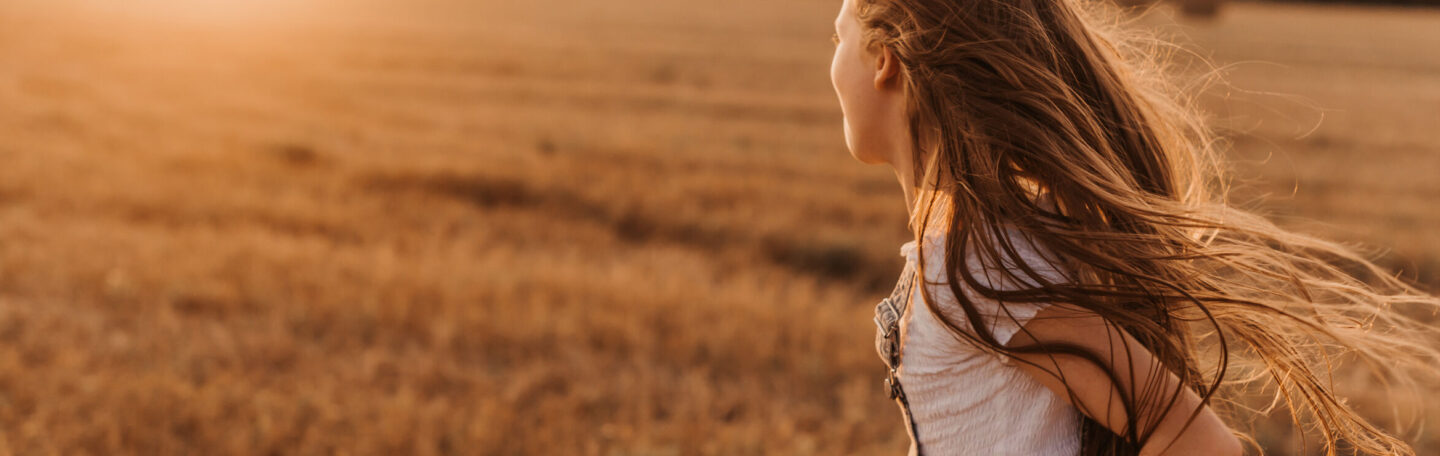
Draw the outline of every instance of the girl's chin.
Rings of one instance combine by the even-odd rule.
[[[876,165],[889,163],[884,158],[869,154],[858,152],[850,147],[849,151],[852,157],[856,160],[864,164],[871,165]]]

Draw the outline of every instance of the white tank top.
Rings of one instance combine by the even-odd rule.
[[[900,319],[901,363],[896,375],[905,393],[915,425],[910,455],[1014,455],[1069,456],[1078,454],[1080,417],[1078,410],[1002,356],[979,349],[952,333],[924,304],[918,282],[912,285],[910,301]],[[939,309],[965,330],[969,324],[953,293],[945,283],[943,225],[932,222],[937,229],[926,237],[924,282]],[[1000,303],[960,286],[977,308],[998,341],[1005,344],[1028,319],[1046,306],[1042,303],[1005,303],[1003,310]],[[993,288],[1007,288],[993,265],[986,269],[972,253],[966,264],[979,281]],[[1039,254],[1033,244],[1014,242],[1023,260],[1042,274],[1055,273],[1055,268]],[[911,240],[899,249],[911,269],[918,263],[917,243]],[[1011,232],[1012,240],[1022,240],[1018,232]]]

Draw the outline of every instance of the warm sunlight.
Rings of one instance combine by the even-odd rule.
[[[912,443],[984,444],[1005,437],[1013,445],[1056,443],[1057,449],[1081,438],[1071,406],[1047,386],[952,337],[929,307],[886,297],[922,252],[928,261],[947,261],[908,226],[903,166],[866,166],[856,160],[845,132],[890,140],[854,141],[896,164],[922,135],[946,155],[948,187],[986,193],[958,226],[1038,213],[1055,202],[1066,215],[1033,218],[1029,229],[1086,240],[1060,250],[1085,270],[1086,285],[1007,294],[1024,302],[1083,296],[1153,333],[1136,341],[1191,341],[1151,363],[1173,372],[1218,373],[1208,361],[1218,358],[1217,331],[1179,321],[1205,322],[1177,292],[1212,300],[1230,341],[1268,343],[1272,357],[1321,366],[1286,344],[1322,340],[1285,321],[1241,318],[1264,310],[1285,310],[1349,331],[1381,326],[1380,313],[1321,314],[1289,294],[1254,306],[1241,298],[1330,283],[1314,302],[1346,302],[1334,290],[1359,294],[1361,283],[1313,281],[1319,261],[1276,267],[1281,244],[1245,231],[1277,228],[1231,216],[1232,225],[1195,229],[1194,221],[1211,213],[1165,199],[1172,170],[1214,143],[1236,171],[1233,200],[1275,215],[1277,226],[1373,249],[1386,277],[1394,275],[1440,292],[1440,9],[1389,4],[1408,0],[1166,0],[1148,12],[1113,13],[1147,32],[1183,35],[1175,85],[1201,90],[1205,56],[1222,69],[1228,84],[1195,94],[1195,104],[1214,117],[1178,117],[1208,126],[1220,137],[1202,142],[1145,126],[1191,126],[1166,116],[1182,110],[1138,104],[1160,95],[1107,85],[1111,78],[1149,76],[1159,70],[1100,72],[1106,46],[1013,45],[1014,39],[970,39],[948,9],[958,3],[1029,15],[1022,7],[1084,0],[895,0],[934,6],[926,14],[948,30],[900,33],[930,91],[900,92],[897,72],[878,79],[850,27],[840,46],[831,44],[841,0],[0,0],[0,454],[202,455],[902,455]],[[1440,455],[1440,381],[1424,378],[1413,397],[1385,394],[1388,381],[1350,363],[1333,375],[1334,398],[1305,389],[1292,403],[1344,404],[1425,455]],[[1206,419],[1213,435],[1224,425],[1247,430],[1273,456],[1317,455],[1318,425],[1294,425],[1280,405],[1268,416],[1271,390],[1222,387],[1254,423]],[[1289,379],[1291,386],[1332,376],[1273,374],[1263,363],[1236,367],[1258,380]],[[989,19],[997,36],[1034,21]],[[932,451],[923,454],[1060,454],[1064,452]],[[1433,328],[1440,317],[1395,303]],[[1096,197],[1041,198],[1055,188]],[[894,107],[917,106],[916,124]]]

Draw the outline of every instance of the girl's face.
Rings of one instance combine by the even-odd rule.
[[[862,39],[862,29],[852,5],[856,0],[842,0],[842,6],[835,23],[835,48],[830,74],[844,117],[844,129],[847,146],[853,157],[866,164],[894,163],[892,159],[896,152],[893,147],[898,134],[903,134],[903,100],[896,84],[896,63],[887,50],[880,47],[867,48]]]

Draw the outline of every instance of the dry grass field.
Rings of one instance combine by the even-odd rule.
[[[888,170],[860,165],[846,153],[828,72],[835,1],[444,1],[6,0],[0,3],[0,454],[535,454],[558,455],[901,454],[907,445],[898,410],[882,396],[870,306],[893,284],[906,235],[900,192]],[[1385,261],[1435,290],[1440,273],[1440,11],[1236,3],[1211,22],[1174,22],[1163,7],[1144,23],[1185,33],[1195,50],[1226,66],[1230,87],[1209,91],[1205,102],[1234,144],[1245,197],[1269,194],[1264,207],[1294,225],[1382,249]],[[1345,379],[1358,407],[1381,416],[1390,404],[1363,377]],[[1418,405],[1428,418],[1420,454],[1440,454],[1440,403]],[[1274,455],[1303,454],[1280,425],[1262,424],[1262,439]]]

